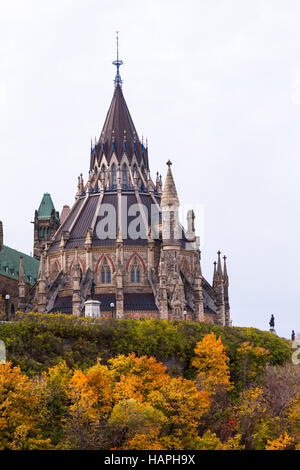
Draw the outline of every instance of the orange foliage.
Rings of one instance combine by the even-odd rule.
[[[289,437],[287,433],[284,433],[286,434],[280,436],[279,438],[272,441],[268,441],[266,446],[266,450],[287,450],[293,445],[294,441],[294,439],[290,437]]]

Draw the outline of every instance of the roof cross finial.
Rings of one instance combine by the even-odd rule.
[[[118,31],[116,31],[117,47],[117,60],[116,60],[112,63],[117,67],[117,71],[114,82],[115,86],[122,86],[122,80],[119,71],[120,66],[123,64],[123,61],[119,59],[119,42]]]

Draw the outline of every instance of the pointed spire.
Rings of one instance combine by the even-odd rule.
[[[72,268],[72,270],[73,278],[80,277],[80,264],[78,254],[78,247],[75,247],[75,253],[74,262]]]
[[[58,219],[59,218],[56,211],[50,194],[46,192],[43,196],[43,197],[38,210],[37,217],[39,219],[45,219],[50,218],[54,213],[54,217]]]
[[[214,261],[214,266],[213,281],[213,288],[215,287],[217,278],[217,263],[218,262]]]
[[[223,258],[224,262],[223,275],[224,283],[227,284],[228,284],[228,277],[227,268],[226,261],[227,257],[225,255]]]
[[[19,285],[21,284],[25,284],[25,275],[23,263],[23,256],[20,256],[19,273],[18,282],[19,280]]]
[[[40,281],[44,280],[45,275],[44,266],[44,252],[41,253],[40,261],[38,277],[38,281]]]
[[[87,233],[86,231],[85,246],[86,249],[90,249],[92,246],[92,238],[93,232],[92,228],[88,228]]]
[[[115,65],[117,69],[117,70],[114,82],[115,86],[115,87],[120,86],[121,87],[123,82],[122,81],[119,70],[121,65],[123,64],[123,61],[119,59],[119,40],[118,31],[116,31],[117,49],[117,58],[113,63],[113,65]]]
[[[171,169],[172,164],[170,160],[167,162],[168,168],[168,169],[162,196],[161,202],[161,206],[179,206],[179,201],[176,188]]]
[[[226,321],[225,309],[224,288],[223,274],[222,271],[221,260],[220,256],[222,252],[218,251],[218,259],[216,275],[215,280],[213,287],[215,291],[216,299],[217,318],[217,322],[223,326],[225,325]]]
[[[222,279],[223,277],[221,262],[221,253],[222,252],[218,251],[218,260],[217,271],[217,275],[219,279]]]
[[[105,154],[106,162],[109,164],[113,154],[115,154],[120,163],[124,153],[124,148],[126,145],[126,154],[130,164],[134,155],[135,155],[138,161],[142,161],[143,153],[142,144],[139,138],[123,94],[122,88],[116,84],[112,100],[98,141],[102,143],[95,149],[96,155],[93,151],[91,158],[90,168],[94,167],[95,158],[99,163]],[[149,169],[148,159],[145,160],[146,169]]]

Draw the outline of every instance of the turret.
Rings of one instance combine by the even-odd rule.
[[[164,187],[161,201],[162,217],[162,237],[164,245],[180,245],[181,233],[181,228],[179,222],[179,205],[180,205],[174,180],[171,169],[172,164],[170,160],[167,163],[168,169]]]
[[[193,241],[195,238],[195,226],[194,222],[195,218],[195,215],[193,210],[189,210],[187,214],[187,231],[186,235],[188,240]]]
[[[55,209],[53,202],[49,193],[45,193],[40,204],[39,209],[35,211],[34,228],[34,256],[36,259],[40,259],[41,253],[46,247],[50,241],[60,225],[59,214]]]
[[[38,279],[38,313],[45,313],[47,303],[46,292],[46,281],[44,261],[44,255],[45,254],[41,253],[39,270]]]
[[[194,263],[195,267],[194,272],[194,299],[195,313],[194,313],[196,321],[204,321],[204,309],[203,300],[202,281],[201,258],[201,254],[200,250],[194,251]]]

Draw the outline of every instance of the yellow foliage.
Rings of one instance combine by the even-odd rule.
[[[69,388],[69,394],[73,404],[71,407],[71,411],[78,414],[78,410],[80,409],[82,418],[87,421],[95,419],[107,417],[113,407],[114,403],[113,399],[114,381],[113,375],[109,370],[107,366],[102,365],[99,360],[97,364],[93,367],[85,374],[81,371],[77,370],[70,381]]]
[[[44,445],[48,449],[49,440],[40,439],[38,422],[40,418],[38,412],[40,404],[40,400],[34,389],[33,383],[26,376],[22,374],[19,367],[11,367],[10,362],[0,366],[0,449],[27,449],[40,448]]]
[[[167,420],[163,413],[146,403],[141,403],[133,399],[123,400],[116,405],[113,410],[108,421],[109,427],[113,436],[116,436],[116,441],[121,439],[126,442],[122,445],[122,449],[132,448],[133,442],[137,445],[141,446],[142,440],[144,444],[152,447],[153,445],[158,446],[158,436],[161,429]]]
[[[161,388],[159,387],[168,380],[168,376],[166,373],[166,367],[162,364],[157,362],[155,358],[151,357],[149,358],[145,356],[137,357],[132,353],[127,356],[121,355],[116,358],[109,360],[110,369],[114,376],[118,381],[115,386],[114,395],[115,402],[125,399],[133,398],[140,401],[145,399],[150,391]]]
[[[192,364],[197,370],[197,377],[200,383],[201,388],[213,394],[220,386],[228,390],[232,389],[232,385],[230,382],[229,359],[225,352],[225,348],[220,337],[217,339],[215,334],[212,331],[212,333],[205,335],[201,342],[198,342],[194,351],[197,356],[192,360]]]
[[[136,434],[132,439],[128,440],[122,448],[122,450],[168,450],[164,446],[159,437],[159,433],[156,429],[152,429],[146,433],[140,433]]]
[[[171,378],[160,387],[159,389],[149,393],[148,398],[149,403],[154,407],[162,411],[167,418],[169,425],[178,436],[183,436],[187,431],[191,431],[197,428],[200,419],[203,414],[208,411],[210,402],[208,393],[204,391],[198,391],[194,382],[178,377],[180,378]]]
[[[234,436],[228,439],[222,446],[222,450],[242,450],[246,447],[245,446],[241,444],[242,436],[242,435],[238,433]]]
[[[222,443],[215,433],[213,433],[209,430],[204,433],[204,435],[200,438],[199,436],[195,441],[195,450],[223,450],[223,446]]]

